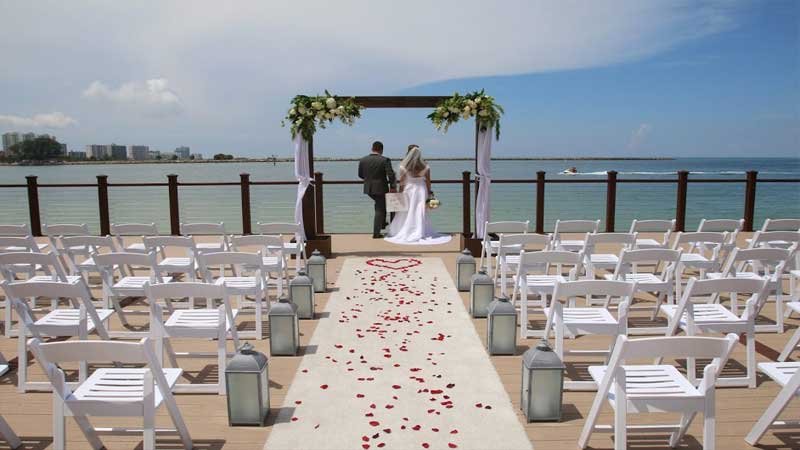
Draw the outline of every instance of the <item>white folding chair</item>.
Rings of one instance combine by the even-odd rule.
[[[600,220],[557,220],[555,226],[553,234],[553,248],[562,251],[571,251],[575,252],[584,250],[585,241],[581,239],[565,239],[563,233],[573,233],[582,235],[584,238],[586,233],[597,233],[599,229]]]
[[[126,236],[135,236],[140,238],[143,236],[158,236],[159,233],[155,223],[143,224],[145,223],[132,223],[114,224],[112,223],[110,228],[116,242],[119,251],[127,253],[148,253],[143,241],[126,244],[125,239]]]
[[[579,280],[577,281],[556,282],[550,307],[544,309],[547,319],[544,336],[550,336],[551,330],[555,330],[555,351],[563,361],[565,355],[597,356],[610,356],[617,337],[627,335],[627,321],[628,305],[634,294],[636,287],[634,282],[598,280]],[[612,337],[610,348],[598,350],[565,350],[563,341],[565,333],[575,337],[582,335],[600,335]],[[619,297],[618,317],[614,317],[605,307],[574,307],[575,297],[584,297],[588,298],[593,296],[610,296]],[[564,384],[565,389],[578,390],[595,390],[597,386],[594,381],[566,380]],[[566,307],[561,303],[562,298],[568,303]]]
[[[578,443],[579,448],[586,449],[593,432],[614,432],[614,450],[625,450],[627,446],[627,435],[629,431],[640,432],[670,433],[669,446],[674,448],[679,444],[697,414],[702,412],[704,420],[702,446],[704,450],[714,450],[716,429],[715,396],[716,380],[738,340],[736,334],[730,334],[723,338],[705,337],[656,337],[635,339],[619,336],[608,366],[589,366],[589,373],[598,384],[598,390],[582,430]],[[696,388],[674,366],[657,364],[649,365],[633,364],[632,359],[673,357],[714,358],[705,368],[703,378]],[[630,414],[651,412],[681,413],[680,423],[668,425],[628,425],[627,420]],[[609,403],[614,413],[614,425],[598,425],[599,415],[605,402]]]
[[[492,234],[526,234],[528,231],[529,221],[512,221],[490,222],[485,222],[483,237],[481,235],[482,243],[481,254],[479,260],[479,267],[485,267],[488,274],[494,274],[493,270],[491,266],[491,258],[496,255],[499,247],[499,240],[492,240]]]
[[[786,310],[785,317],[790,317],[792,312],[800,313],[800,285],[800,270],[792,270],[790,273],[790,301],[786,303]],[[779,356],[778,361],[784,362],[790,355],[800,344],[800,328],[799,326],[789,340]]]
[[[756,325],[757,331],[774,331],[782,334],[784,330],[783,292],[782,277],[785,267],[796,251],[796,247],[787,250],[775,248],[734,249],[725,264],[719,272],[710,272],[705,275],[710,279],[730,278],[751,279],[763,279],[768,280],[768,286],[767,295],[775,292],[776,312],[775,325]],[[738,315],[738,306],[733,298],[731,310]]]
[[[229,236],[224,227],[224,221],[217,223],[181,223],[180,226],[181,235],[186,236],[209,235],[220,237],[216,242],[197,242],[196,246],[198,250],[207,252],[216,251],[227,251],[230,247]]]
[[[69,266],[65,253],[65,248],[60,242],[63,236],[89,236],[91,233],[87,224],[42,224],[43,235],[47,235],[51,249],[55,252],[63,266],[68,272],[73,273],[73,268]],[[85,247],[71,249],[75,255],[83,250],[83,256],[88,257],[90,249]]]
[[[672,246],[672,250],[682,250],[681,258],[675,272],[675,287],[676,297],[680,298],[682,294],[683,280],[684,273],[686,268],[698,271],[700,279],[705,279],[707,272],[719,271],[723,261],[734,247],[730,245],[730,238],[727,232],[678,232]]]
[[[708,219],[702,218],[696,232],[728,232],[730,234],[741,232],[744,225],[744,219]]]
[[[248,235],[246,236],[233,236],[231,239],[231,250],[235,252],[246,252],[244,248],[251,247],[259,249],[262,253],[263,267],[266,276],[275,273],[277,284],[277,297],[280,298],[283,294],[283,289],[284,283],[289,283],[288,270],[288,264],[285,255],[283,245],[283,238],[279,235],[275,236],[267,235]]]
[[[597,269],[613,271],[619,262],[619,251],[624,250],[630,250],[636,248],[637,242],[637,233],[587,233],[585,238],[584,257],[584,263],[587,279],[595,279]],[[600,253],[597,248],[598,245],[614,245],[621,247],[616,253]]]
[[[680,329],[690,336],[713,333],[745,335],[746,340],[746,376],[719,378],[716,383],[721,386],[741,386],[756,387],[755,322],[766,295],[766,280],[750,279],[736,279],[732,278],[700,280],[692,278],[689,282],[683,296],[677,305],[661,305],[660,310],[669,320],[666,336],[675,336]],[[725,292],[733,296],[744,293],[751,294],[741,315],[735,314],[719,303],[695,303],[696,297],[707,296],[717,297]],[[690,381],[695,382],[695,362],[693,358],[687,358],[687,370]]]
[[[27,224],[0,224],[0,237],[5,237],[28,238],[35,243],[30,226]],[[21,247],[7,246],[0,244],[0,251],[10,252],[27,251],[22,249]],[[35,247],[37,252],[43,251],[50,244],[44,243],[36,243]]]
[[[144,236],[143,242],[148,252],[157,252],[161,257],[157,260],[155,270],[161,273],[171,274],[175,273],[186,274],[191,282],[197,279],[197,273],[196,257],[198,250],[195,242],[192,237],[176,236],[156,236],[152,237]],[[174,249],[178,256],[171,256],[168,254],[170,249]]]
[[[155,354],[162,366],[165,351],[172,366],[179,367],[178,358],[199,358],[216,357],[218,366],[218,382],[214,384],[202,383],[203,384],[178,383],[173,386],[173,392],[209,392],[225,395],[225,372],[228,353],[226,349],[227,338],[230,333],[235,349],[239,347],[239,337],[237,333],[235,321],[239,311],[231,308],[226,287],[222,285],[215,285],[197,282],[184,282],[186,283],[147,284],[145,288],[150,305],[150,336],[155,345]],[[186,310],[176,310],[164,321],[163,310],[157,301],[188,296],[204,297],[210,305],[216,299],[222,300],[218,310],[214,308]],[[217,339],[217,352],[176,352],[169,340],[173,338]]]
[[[53,252],[44,253],[19,252],[15,253],[0,253],[0,273],[6,281],[10,283],[19,281],[32,282],[57,281],[68,283],[76,283],[83,278],[77,275],[67,275]],[[17,336],[18,330],[12,328],[14,309],[9,298],[5,297],[5,337]],[[55,310],[58,302],[57,297],[50,300],[50,309]],[[16,276],[22,273],[26,274],[28,278],[21,280]],[[35,297],[31,302],[31,307],[36,310]]]
[[[634,247],[638,249],[657,248],[669,248],[670,237],[675,228],[675,220],[643,220],[633,219],[629,233],[661,233],[663,237],[659,240],[651,238],[638,238]]]
[[[198,260],[203,278],[206,283],[213,284],[226,287],[228,296],[240,296],[238,303],[239,310],[252,304],[255,309],[255,339],[263,339],[262,332],[262,326],[264,314],[264,306],[266,306],[266,314],[270,309],[270,304],[268,288],[268,281],[263,264],[263,257],[261,253],[226,252],[217,252],[213,253],[200,253]],[[212,267],[219,267],[219,276],[215,278],[211,271]],[[254,297],[252,302],[245,301],[248,295]],[[226,274],[226,270],[229,266],[231,273],[230,277]]]
[[[800,219],[772,219],[768,218],[764,222],[760,231],[764,232],[777,231],[795,231],[800,230]]]
[[[39,253],[49,246],[46,243],[38,244],[32,235],[16,236],[6,236],[0,235],[0,252],[34,252]],[[1,224],[0,227],[4,227]]]
[[[155,269],[156,261],[156,255],[152,251],[148,253],[123,253],[123,252],[94,255],[94,260],[100,271],[103,284],[102,287],[104,303],[107,309],[113,307],[117,314],[122,325],[126,328],[130,326],[127,315],[119,300],[130,297],[146,297],[145,285],[149,283],[168,283],[172,281],[171,277],[162,275]],[[112,333],[113,337],[144,337],[148,332],[127,331]],[[146,276],[138,276],[133,273],[132,267],[145,268],[149,271]],[[174,311],[173,305],[168,301],[167,306],[169,313]]]
[[[257,229],[260,234],[269,235],[279,235],[285,239],[290,239],[283,243],[284,254],[294,255],[296,261],[295,266],[295,270],[305,266],[307,258],[306,251],[306,244],[303,231],[298,223],[263,223],[257,222]]]
[[[620,256],[620,260],[613,274],[605,274],[603,279],[636,282],[637,286],[637,292],[652,293],[656,298],[656,302],[652,310],[651,318],[654,320],[659,310],[660,305],[664,303],[675,304],[673,287],[675,270],[681,255],[681,250],[657,249],[653,248],[640,250],[623,250]],[[651,327],[628,327],[628,333],[632,335],[653,334],[662,334],[666,330],[662,327]],[[608,302],[612,299],[607,296],[606,301],[606,307],[610,306]],[[629,308],[634,310],[633,301]],[[644,270],[645,266],[652,270]]]
[[[537,306],[542,309],[549,305],[547,297],[553,293],[556,283],[576,280],[582,269],[583,254],[579,253],[562,251],[548,251],[528,252],[521,250],[517,272],[513,279],[514,287],[512,294],[512,301],[520,310],[520,337],[525,338],[539,335],[543,332],[529,330],[528,316],[531,306]],[[529,293],[535,293],[539,295],[539,300],[535,303],[529,303]],[[561,271],[564,265],[571,267],[566,278]],[[551,266],[556,266],[556,272],[551,274]]]
[[[36,358],[43,367],[53,391],[53,447],[57,450],[66,449],[66,417],[72,416],[91,448],[97,450],[105,448],[99,435],[143,435],[142,450],[155,450],[156,434],[179,435],[184,448],[192,450],[192,441],[171,390],[183,372],[178,368],[162,368],[152,349],[152,343],[145,339],[135,343],[79,340],[75,341],[44,343],[36,337],[29,342]],[[59,364],[86,360],[94,362],[110,362],[130,364],[145,364],[143,368],[131,367],[99,368],[74,388],[65,382],[65,375]],[[89,422],[89,417],[141,417],[143,426],[135,428],[96,428]],[[176,429],[170,430],[155,427],[156,410],[165,405]]]
[[[49,383],[28,381],[28,371],[26,337],[31,336],[41,339],[45,337],[78,337],[86,340],[89,333],[96,331],[101,339],[108,340],[107,322],[114,310],[95,309],[87,286],[83,280],[76,283],[68,283],[48,281],[38,282],[23,282],[9,283],[5,280],[0,283],[6,297],[10,299],[20,319],[20,326],[18,340],[18,391],[23,393],[29,390],[49,389]],[[69,298],[75,309],[56,309],[37,319],[27,300],[35,297],[58,298]],[[79,371],[79,376],[82,381],[86,375],[86,365],[82,364]]]
[[[93,259],[93,254],[111,253],[117,251],[114,239],[110,236],[66,236],[59,239],[64,248],[64,252],[73,270],[71,274],[84,276],[88,284],[90,274],[95,273],[99,274],[99,270]]]
[[[792,400],[800,395],[800,362],[771,362],[767,363],[759,363],[758,368],[769,377],[781,386],[781,390],[762,415],[745,438],[746,442],[755,447],[768,429],[796,428],[800,427],[800,421],[794,420],[779,421],[778,418]]]
[[[0,439],[5,440],[11,449],[15,449],[21,447],[21,441],[10,426],[5,420],[1,414],[0,416]],[[0,352],[0,376],[2,376],[9,371],[9,367],[7,362]]]
[[[551,236],[531,233],[515,234],[504,234],[500,233],[499,238],[498,244],[495,249],[497,256],[493,277],[496,283],[499,272],[501,292],[505,296],[507,287],[508,273],[515,274],[519,262],[519,254],[521,250],[530,251],[545,251],[551,249]]]

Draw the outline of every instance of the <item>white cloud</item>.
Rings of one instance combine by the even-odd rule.
[[[168,80],[164,78],[150,79],[143,82],[127,82],[114,89],[99,81],[94,81],[83,91],[82,96],[89,99],[109,101],[116,104],[140,108],[148,112],[160,115],[178,113],[181,109],[181,103],[177,94],[168,88]]]
[[[14,115],[0,115],[0,124],[15,128],[56,128],[61,129],[73,125],[77,125],[77,121],[71,117],[60,112],[52,112],[48,113],[36,114],[30,117],[26,117]]]
[[[637,129],[632,132],[628,142],[628,149],[633,150],[639,150],[646,141],[651,132],[653,128],[651,124],[647,123],[641,123]]]

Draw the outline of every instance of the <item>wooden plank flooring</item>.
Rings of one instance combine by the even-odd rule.
[[[207,394],[180,394],[176,397],[197,449],[261,449],[267,437],[303,354],[296,357],[270,357],[269,369],[271,402],[270,420],[265,427],[228,427],[225,397]],[[760,375],[758,389],[734,388],[717,389],[717,444],[720,449],[751,448],[742,439],[778,392],[777,384]],[[51,393],[18,394],[16,390],[16,371],[12,371],[0,378],[0,412],[23,439],[25,449],[51,449]],[[396,246],[361,235],[336,235],[333,241],[335,257],[329,260],[330,287],[335,290],[335,282],[345,257],[379,255],[415,256],[419,255],[441,257],[454,274],[458,243],[457,239],[445,246],[421,249]],[[564,396],[564,419],[558,423],[523,424],[536,450],[574,448],[585,417],[595,393],[566,392]],[[517,355],[491,358],[515,406],[519,405],[521,354],[537,341],[528,339],[519,341]],[[781,350],[800,320],[790,319],[785,334],[758,333],[759,348],[758,361],[767,361]],[[800,449],[800,430],[768,431],[760,447],[772,449]],[[192,359],[183,362],[190,376],[208,380],[216,380],[216,368],[212,360]],[[329,294],[317,295],[317,320],[301,321],[301,343],[308,342],[319,320],[327,320],[323,313]],[[628,448],[645,449],[666,448],[666,436],[631,436]],[[131,437],[103,437],[109,450],[141,448],[141,440]],[[701,449],[701,422],[696,422],[679,448]],[[68,421],[69,449],[84,449],[88,446],[76,426]],[[0,338],[0,350],[12,364],[16,364],[16,339]],[[614,448],[610,434],[594,434],[590,448],[609,449]],[[649,416],[632,416],[632,420],[642,423],[673,421],[675,417],[654,414]],[[176,344],[177,349],[213,348],[214,343],[182,340]],[[566,341],[569,348],[597,347],[597,340],[579,338]],[[249,340],[259,350],[268,354],[268,327],[265,327],[265,340]],[[800,402],[795,402],[784,412],[787,417],[800,418]],[[159,448],[181,448],[177,440],[159,439]],[[135,424],[124,419],[96,420],[96,424]],[[473,323],[481,337],[485,338],[485,320],[475,319]],[[735,351],[733,366],[744,361],[743,346]],[[168,416],[162,410],[156,422],[160,426],[170,426]],[[31,367],[33,379],[44,379],[36,364]],[[245,316],[244,328],[252,329],[252,318]],[[610,414],[607,408],[600,422],[610,423]],[[146,315],[132,319],[136,323],[142,323]],[[765,315],[772,317],[773,312],[771,303]],[[144,309],[140,301],[130,309]],[[114,322],[111,329],[120,329],[120,323]],[[469,295],[461,294],[466,306]],[[314,351],[313,348],[302,347],[301,351]],[[5,443],[0,443],[0,449],[8,448]],[[525,422],[520,413],[519,420]]]

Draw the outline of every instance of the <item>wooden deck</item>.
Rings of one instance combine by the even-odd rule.
[[[270,357],[269,369],[271,404],[270,420],[266,427],[229,427],[227,423],[226,400],[224,396],[205,394],[180,394],[176,397],[197,449],[261,449],[267,437],[303,354],[296,357]],[[775,383],[760,375],[758,389],[734,388],[720,388],[717,394],[717,444],[720,449],[750,448],[742,439],[778,392]],[[51,449],[51,393],[18,394],[16,390],[16,373],[13,367],[9,373],[0,378],[0,411],[23,440],[23,449]],[[441,257],[454,274],[458,242],[421,250],[396,246],[361,235],[337,235],[332,242],[336,256],[329,260],[329,279],[333,288],[344,259],[349,256],[390,255],[404,256],[417,255]],[[536,450],[575,448],[582,425],[595,393],[566,392],[564,396],[564,416],[562,422],[523,424]],[[515,406],[519,405],[521,354],[537,341],[528,339],[519,341],[517,355],[491,358]],[[800,325],[800,319],[789,319],[786,334],[762,333],[757,334],[757,361],[767,361],[775,358],[795,328]],[[774,449],[800,449],[800,429],[767,432],[760,447]],[[216,380],[216,367],[211,360],[185,360],[188,376],[198,380]],[[666,436],[642,436],[630,435],[628,448],[645,449],[666,448]],[[141,448],[141,439],[123,437],[103,437],[109,450]],[[679,448],[700,449],[701,423],[696,421]],[[87,444],[77,427],[68,420],[69,449],[85,449]],[[16,365],[16,339],[0,338],[0,350],[12,364]],[[610,434],[594,434],[590,448],[613,449],[613,441]],[[319,320],[301,321],[301,342],[307,344]],[[734,354],[729,370],[741,372],[744,353],[741,345]],[[674,417],[663,415],[631,416],[636,421],[672,421]],[[568,348],[597,347],[588,339],[567,340]],[[268,355],[268,327],[263,341],[250,340],[258,349]],[[176,349],[206,345],[209,351],[215,344],[179,341]],[[800,417],[800,402],[795,402],[783,414],[795,418]],[[159,448],[181,448],[178,440],[159,439]],[[317,311],[324,311],[329,294],[317,295]],[[474,319],[473,323],[481,337],[485,337],[485,320]],[[156,423],[160,426],[169,426],[168,417],[162,411]],[[585,365],[583,361],[567,360],[571,370]],[[33,379],[44,379],[37,365],[33,364]],[[111,423],[119,426],[125,419],[111,421],[95,420],[96,424]],[[611,417],[607,408],[600,422],[610,423]],[[772,317],[773,312],[771,303],[766,316]],[[112,323],[112,329],[120,329],[120,323]],[[132,319],[140,324],[146,316]],[[462,293],[462,300],[467,303],[468,295]],[[252,328],[253,322],[242,324]],[[8,447],[0,443],[0,450]]]

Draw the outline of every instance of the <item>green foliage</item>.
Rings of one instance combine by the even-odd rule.
[[[20,142],[10,147],[6,155],[5,159],[12,162],[19,161],[36,161],[59,160],[64,158],[61,152],[61,144],[54,139],[44,136],[40,136],[30,140]]]
[[[229,154],[218,153],[213,156],[213,160],[232,160],[234,159],[233,155]]]
[[[338,120],[351,127],[356,119],[360,117],[362,107],[355,103],[354,98],[339,98],[332,95],[326,90],[324,96],[312,96],[298,95],[292,99],[291,106],[285,118],[280,122],[283,127],[288,123],[291,127],[292,138],[296,137],[299,132],[306,141],[311,140],[318,126],[323,129],[334,120]]]
[[[500,131],[500,118],[504,112],[503,108],[495,102],[494,98],[485,94],[484,89],[463,95],[457,93],[441,102],[439,106],[427,116],[438,130],[446,132],[450,126],[462,119],[469,119],[475,116],[479,127],[483,131],[494,126],[496,137],[499,141]]]

